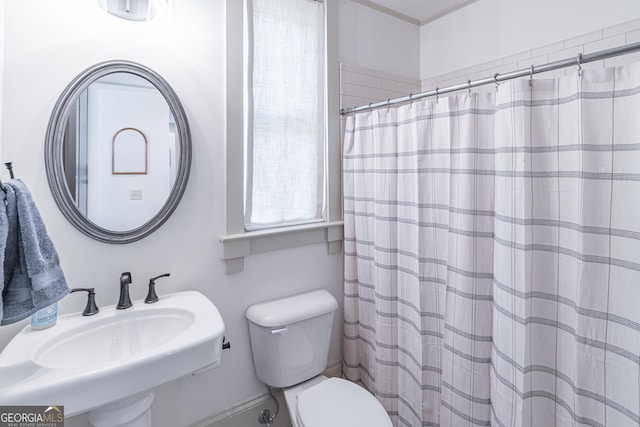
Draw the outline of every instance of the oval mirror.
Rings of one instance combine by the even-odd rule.
[[[191,139],[186,114],[175,92],[161,76],[147,67],[129,61],[107,61],[86,69],[69,84],[56,103],[47,130],[45,145],[45,164],[48,181],[56,203],[66,217],[78,230],[99,241],[110,243],[129,243],[145,237],[163,224],[177,207],[187,184],[191,162]]]

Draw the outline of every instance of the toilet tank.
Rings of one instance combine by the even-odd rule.
[[[310,379],[326,370],[334,313],[338,305],[334,297],[325,290],[316,290],[250,306],[245,313],[249,323],[250,339],[256,373],[259,379],[267,385],[280,388],[288,387]]]

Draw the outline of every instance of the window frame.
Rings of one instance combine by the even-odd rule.
[[[325,151],[327,168],[325,200],[326,210],[324,221],[320,222],[251,231],[246,231],[244,221],[244,90],[244,40],[243,17],[244,1],[226,0],[226,96],[225,229],[224,234],[219,237],[221,248],[221,258],[225,263],[225,274],[237,273],[244,269],[244,257],[254,254],[311,244],[327,243],[328,253],[337,253],[342,251],[343,230],[341,190],[341,146],[340,142],[338,32],[337,0],[325,0],[326,66],[327,107]]]

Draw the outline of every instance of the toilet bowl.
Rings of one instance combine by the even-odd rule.
[[[354,383],[340,378],[328,378],[322,374],[327,368],[331,334],[334,313],[338,306],[334,297],[325,290],[317,290],[272,301],[252,305],[247,311],[254,366],[258,378],[268,386],[283,388],[293,427],[392,427],[391,420],[381,404],[371,393]]]
[[[374,427],[391,427],[392,423],[383,407],[375,397],[363,388],[347,380],[334,377],[330,378],[320,375],[299,385],[288,388],[284,390],[285,399],[291,418],[292,427],[355,427],[359,426]]]

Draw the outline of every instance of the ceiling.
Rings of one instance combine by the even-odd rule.
[[[406,21],[419,25],[429,22],[471,3],[477,0],[353,0],[357,2],[397,17]]]

